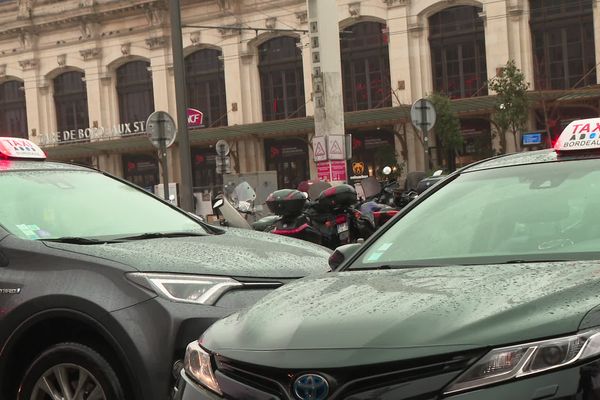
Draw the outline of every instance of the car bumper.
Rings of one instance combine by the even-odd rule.
[[[421,381],[422,392],[414,391],[415,387],[410,385],[402,385],[378,388],[369,392],[355,394],[345,398],[349,400],[363,400],[372,399],[375,392],[378,400],[411,400],[415,399],[438,400],[497,400],[501,399],[524,400],[600,400],[600,361],[597,360],[586,364],[554,372],[531,377],[467,392],[444,396],[439,393],[431,393],[426,380]],[[265,396],[234,396],[221,397],[195,383],[182,371],[172,400],[203,400],[238,399],[249,398],[256,399],[287,400],[296,399],[290,395],[287,399],[264,393]],[[335,395],[328,398],[332,400],[337,399]]]
[[[140,304],[112,313],[111,317],[120,326],[121,336],[116,338],[121,347],[133,376],[133,386],[138,388],[140,400],[163,400],[170,397],[174,382],[172,369],[175,361],[183,358],[187,344],[196,339],[213,323],[234,311],[224,308],[170,302],[159,298],[155,298]]]

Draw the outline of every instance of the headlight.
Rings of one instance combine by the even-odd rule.
[[[162,297],[172,301],[179,302],[210,305],[214,305],[221,295],[232,288],[244,286],[243,284],[230,278],[226,278],[206,276],[175,275],[169,274],[160,274],[132,273],[126,275],[130,280],[144,287],[153,291]]]
[[[600,330],[594,330],[567,337],[553,339],[509,347],[494,349],[477,362],[448,387],[444,394],[453,393],[543,372],[568,365],[580,360],[600,355]]]
[[[186,373],[192,378],[199,383],[222,396],[220,388],[214,376],[212,367],[210,354],[205,351],[200,347],[199,343],[195,341],[191,343],[187,346],[184,362],[184,368]]]

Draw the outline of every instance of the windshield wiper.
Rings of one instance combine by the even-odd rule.
[[[504,261],[497,264],[521,264],[540,263],[544,263],[561,262],[565,262],[569,260],[566,260],[558,259],[552,260],[554,259],[539,260],[533,259],[535,260],[516,259],[514,260]]]
[[[145,233],[137,235],[121,237],[114,240],[123,241],[144,240],[149,239],[166,238],[187,237],[202,236],[206,236],[206,234],[197,233],[191,232],[153,232],[149,233]]]
[[[386,264],[384,265],[380,265],[372,267],[370,267],[348,268],[347,271],[367,271],[382,270],[403,269],[422,268],[427,266],[421,265],[394,265]]]
[[[36,240],[43,241],[47,241],[52,242],[72,244],[85,245],[93,245],[111,243],[116,243],[111,240],[103,240],[91,238],[79,237],[59,237],[61,238],[44,239],[44,238]]]

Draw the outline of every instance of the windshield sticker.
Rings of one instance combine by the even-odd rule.
[[[382,252],[374,252],[376,253],[372,253],[367,259],[367,262],[375,262],[379,260],[383,254]]]
[[[29,239],[33,239],[48,238],[52,236],[50,233],[40,228],[36,225],[21,224],[16,227]]]
[[[38,239],[39,237],[36,232],[39,231],[39,227],[35,226],[37,225],[31,225],[21,224],[16,226],[28,239]]]
[[[392,247],[393,243],[386,243],[382,245],[381,245],[378,250],[382,252],[384,252],[388,250],[388,249]]]

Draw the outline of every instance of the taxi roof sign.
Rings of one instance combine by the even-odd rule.
[[[5,157],[11,159],[35,159],[42,160],[46,159],[46,154],[34,143],[26,139],[7,137],[0,137],[0,158]]]
[[[577,120],[573,121],[564,129],[554,147],[556,151],[564,152],[568,151],[593,150],[600,150],[600,118],[590,118],[592,119]]]

